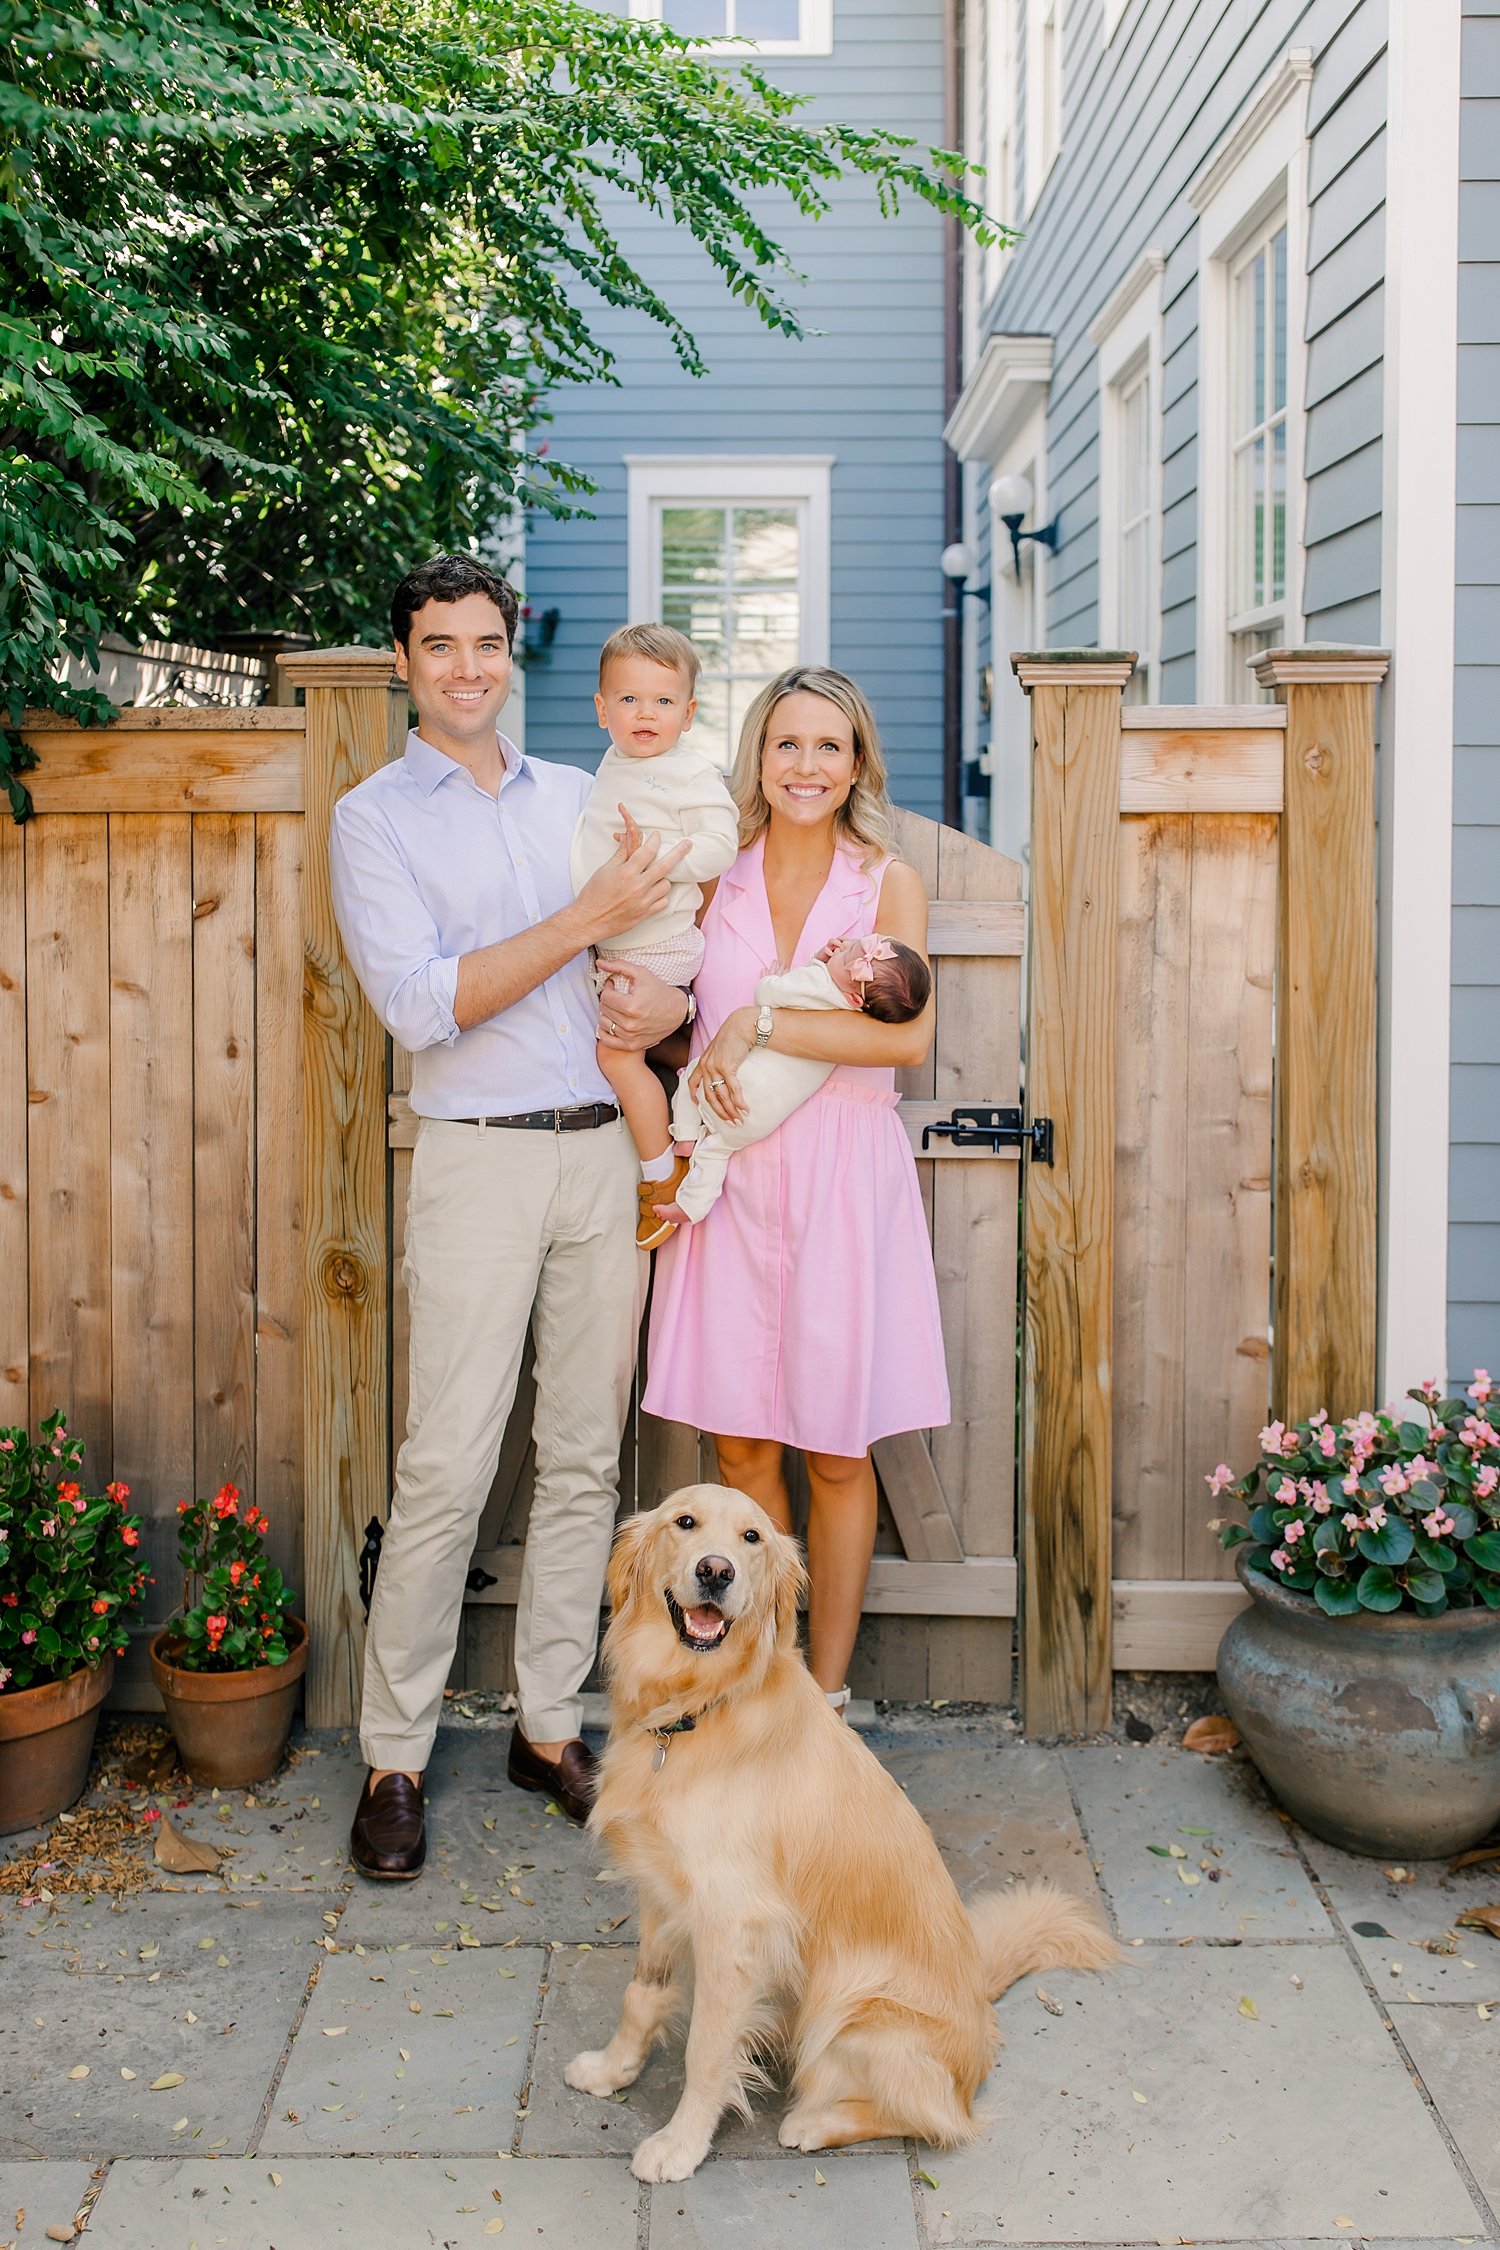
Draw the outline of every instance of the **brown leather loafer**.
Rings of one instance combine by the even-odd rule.
[[[545,1794],[554,1799],[572,1821],[585,1824],[593,1803],[597,1784],[598,1758],[580,1738],[568,1743],[555,1763],[540,1756],[526,1739],[518,1723],[513,1727],[507,1762],[507,1779],[520,1788]]]
[[[413,1880],[423,1869],[426,1847],[422,1789],[399,1772],[386,1775],[373,1789],[368,1774],[351,1829],[350,1846],[352,1862],[360,1874],[373,1880]]]

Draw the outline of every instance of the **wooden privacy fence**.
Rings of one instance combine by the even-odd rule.
[[[1229,709],[1121,708],[1134,658],[1087,651],[1018,656],[1014,666],[1033,703],[1033,766],[1027,1089],[1029,1113],[1054,1119],[1055,1164],[1027,1164],[1025,1179],[1025,1418],[1021,1619],[1022,1704],[1031,1733],[1106,1724],[1113,1668],[1208,1666],[1241,1594],[1211,1532],[1204,1475],[1222,1460],[1243,1471],[1267,1415],[1352,1414],[1376,1400],[1374,690],[1388,663],[1382,651],[1311,648],[1263,655],[1255,671],[1278,704]]]
[[[1379,653],[1305,650],[1259,660],[1280,704],[1223,711],[1121,709],[1132,660],[1087,652],[1016,659],[1034,706],[1034,810],[1028,948],[1026,1109],[1054,1124],[1054,1165],[955,1145],[923,1165],[958,1411],[950,1430],[890,1443],[878,1463],[886,1506],[865,1631],[871,1683],[892,1692],[1004,1696],[1018,1609],[1025,1718],[1032,1733],[1102,1722],[1113,1668],[1207,1666],[1239,1595],[1207,1528],[1206,1470],[1249,1460],[1265,1412],[1350,1411],[1374,1399],[1374,1135],[1373,700]],[[385,653],[353,648],[283,658],[306,709],[127,712],[107,731],[33,720],[35,822],[0,826],[0,1421],[33,1422],[62,1405],[87,1444],[90,1482],[124,1477],[147,1523],[157,1620],[174,1606],[176,1503],[231,1479],[271,1514],[276,1558],[302,1588],[314,1634],[307,1707],[314,1724],[354,1718],[363,1629],[356,1565],[367,1517],[384,1514],[405,1389],[399,1251],[406,1072],[354,985],[331,914],[326,837],[336,797],[400,750],[407,710]],[[906,1090],[914,1139],[958,1105],[1017,1099],[1021,871],[969,840],[903,814],[901,842],[933,893],[940,1042]],[[480,1666],[504,1666],[527,1447],[522,1402],[479,1543],[494,1580],[467,1625]],[[639,1416],[627,1436],[622,1489],[644,1503],[698,1467],[695,1435]],[[1018,1174],[1023,1177],[1025,1302],[1019,1588],[1011,1484]],[[152,1699],[139,1649],[121,1677],[126,1700]]]

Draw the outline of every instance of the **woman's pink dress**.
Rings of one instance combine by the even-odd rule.
[[[658,1253],[650,1324],[647,1410],[716,1434],[779,1440],[805,1450],[856,1458],[883,1435],[946,1424],[950,1409],[930,1240],[912,1152],[899,1118],[892,1070],[840,1066],[775,1133],[731,1158],[723,1195],[703,1222],[680,1228]],[[704,919],[705,959],[695,983],[698,1005],[693,1054],[700,1052],[733,1008],[751,1003],[756,981],[773,967],[776,949],[763,873],[763,838],[744,851],[720,880]],[[789,966],[806,965],[829,940],[874,932],[886,860],[864,871],[857,853],[840,846]]]

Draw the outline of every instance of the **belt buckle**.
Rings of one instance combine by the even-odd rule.
[[[560,1135],[563,1129],[562,1122],[562,1110],[554,1107],[553,1114],[553,1125],[554,1133]]]

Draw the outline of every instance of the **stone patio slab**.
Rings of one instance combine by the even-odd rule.
[[[792,2156],[774,2163],[751,2160],[710,2161],[689,2181],[652,2189],[649,2250],[719,2250],[723,2244],[744,2244],[747,2250],[917,2250],[918,2238],[905,2159],[899,2155]]]
[[[1395,2026],[1419,2070],[1441,2118],[1491,2206],[1500,2211],[1500,2012],[1483,2021],[1475,2008],[1400,2005],[1390,2010]]]
[[[91,2182],[91,2167],[84,2162],[0,2162],[0,2243],[4,2250],[51,2250],[46,2241],[46,2228],[70,2226]]]
[[[577,2051],[605,2046],[614,2029],[636,1956],[634,1946],[555,1953],[536,2047],[529,2104],[520,2146],[527,2155],[583,2155],[618,2149],[629,2154],[642,2139],[665,2124],[675,2109],[683,2087],[684,2033],[677,2029],[653,2052],[634,2086],[606,2100],[570,2089],[562,2072]],[[754,2113],[750,2122],[727,2114],[715,2135],[714,2149],[728,2155],[781,2156],[776,2134],[788,2101],[778,2085],[753,2094]],[[866,2144],[877,2150],[895,2149],[897,2143]]]
[[[0,2154],[107,2157],[211,2148],[245,2149],[318,1957],[314,1942],[323,1929],[320,1898],[267,1897],[236,1911],[219,1895],[147,1893],[114,1907],[107,1901],[67,1900],[53,1910],[8,1908],[0,1918],[0,1986],[7,2002],[0,2023]],[[183,2086],[152,2093],[151,2080],[171,2071],[183,2074]]]
[[[341,1953],[328,1957],[296,2036],[260,2146],[261,2152],[494,2152],[512,2147],[546,1954],[538,1949],[451,1951],[415,1946],[408,1952]]]
[[[184,1835],[211,1843],[224,1854],[222,1877],[174,1876],[155,1871],[155,1887],[243,1890],[255,1894],[267,1889],[343,1891],[352,1879],[347,1852],[348,1831],[366,1772],[355,1745],[327,1735],[299,1739],[299,1757],[270,1781],[247,1791],[193,1790],[190,1805],[173,1806],[170,1791],[154,1796]]]
[[[923,2159],[938,2186],[918,2191],[933,2244],[1270,2240],[1300,2237],[1415,2237],[1482,2232],[1468,2193],[1361,1980],[1341,1948],[1289,1946],[1256,1951],[1197,1948],[1136,1954],[1125,1968],[1094,1979],[1051,1972],[1041,1981],[1064,2012],[1054,2017],[1037,2002],[1035,1979],[1017,1985],[999,2007],[1007,2044],[979,2102],[982,2134],[969,2148]],[[1239,2009],[1247,1994],[1257,2011],[1253,2020]]]
[[[1064,1749],[1061,1759],[1078,1798],[1086,1838],[1123,1938],[1179,1938],[1196,1935],[1245,1940],[1332,1938],[1333,1932],[1284,1823],[1277,1816],[1249,1760],[1210,1759],[1172,1748],[1140,1747],[1121,1752],[1102,1746]],[[1163,1855],[1176,1846],[1187,1855],[1180,1862]],[[1200,1879],[1184,1883],[1177,1868]]]
[[[1479,1930],[1458,1930],[1456,1917],[1467,1908],[1500,1899],[1500,1862],[1449,1874],[1447,1861],[1403,1863],[1373,1860],[1350,1854],[1309,1834],[1300,1833],[1301,1848],[1328,1891],[1339,1920],[1384,1999],[1500,2003],[1500,1946]],[[1456,1954],[1427,1951],[1429,1944],[1457,1941]],[[1398,1867],[1407,1880],[1393,1881],[1388,1870]]]
[[[442,2244],[445,2250],[489,2250],[541,2238],[563,2250],[636,2250],[638,2189],[624,2166],[600,2162],[503,2162],[496,2159],[286,2159],[273,2165],[260,2158],[232,2162],[124,2163],[113,2168],[85,2237],[92,2250],[188,2250],[193,2240],[204,2250],[411,2250],[417,2245]],[[498,2217],[506,2222],[499,2237],[488,2231]]]
[[[355,1876],[340,1939],[386,1940],[429,1933],[434,1920],[469,1920],[480,1943],[567,1941],[634,1941],[633,1897],[627,1885],[603,1879],[599,1847],[561,1814],[548,1814],[544,1797],[516,1789],[504,1778],[509,1731],[442,1729],[426,1774],[429,1859],[420,1880],[411,1884],[370,1883]],[[617,1934],[598,1927],[624,1915]]]
[[[1059,1755],[1030,1744],[990,1745],[963,1738],[943,1745],[904,1741],[879,1746],[877,1755],[930,1825],[959,1891],[966,1896],[1014,1877],[1045,1875],[1102,1909],[1103,1904]]]

